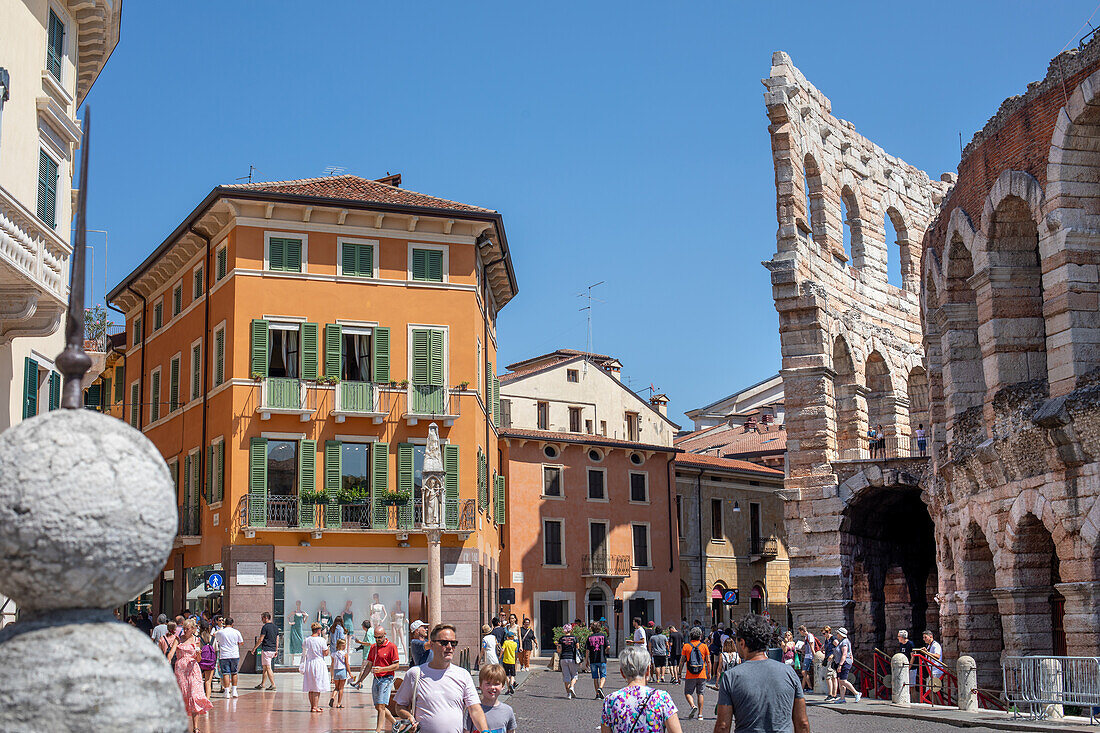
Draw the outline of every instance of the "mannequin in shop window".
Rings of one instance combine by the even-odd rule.
[[[390,616],[392,641],[397,645],[400,659],[407,660],[407,634],[405,628],[405,613],[402,607],[401,601],[397,599]]]
[[[372,595],[373,600],[370,609],[370,618],[372,627],[378,627],[382,626],[388,617],[388,613],[383,603],[382,605],[378,592]]]
[[[343,615],[343,620],[346,632],[348,636],[351,636],[353,629],[353,613],[352,609],[353,601],[348,598]]]
[[[289,631],[289,648],[290,654],[294,657],[293,663],[297,663],[303,650],[303,622],[309,616],[301,609],[301,600],[295,601],[295,608],[293,612],[287,616]]]
[[[330,628],[332,623],[332,614],[328,611],[326,601],[322,600],[320,602],[316,618],[317,620],[326,630]]]

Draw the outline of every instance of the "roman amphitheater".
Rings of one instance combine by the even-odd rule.
[[[768,262],[780,327],[788,438],[786,526],[791,556],[791,609],[796,623],[849,625],[858,650],[882,649],[898,628],[937,630],[948,658],[970,653],[978,662],[983,685],[999,679],[1002,653],[1100,655],[1100,332],[1100,41],[1054,58],[1044,79],[1006,101],[964,151],[957,173],[933,178],[881,149],[832,112],[830,101],[780,52],[774,54],[765,97],[775,169],[778,229],[776,255]],[[900,257],[900,282],[888,283],[888,263]],[[872,456],[867,430],[881,426],[882,436]],[[923,456],[915,436],[922,425],[928,440]]]

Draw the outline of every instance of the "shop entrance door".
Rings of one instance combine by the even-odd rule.
[[[540,600],[539,605],[539,616],[538,620],[540,637],[539,649],[552,651],[554,647],[554,628],[563,626],[566,621],[567,611],[567,601],[563,600],[557,601]]]
[[[632,630],[632,623],[634,618],[640,618],[643,627],[647,626],[648,622],[653,618],[653,601],[648,599],[640,598],[631,598],[628,603],[628,607],[629,617]]]

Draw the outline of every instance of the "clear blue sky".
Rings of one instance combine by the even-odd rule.
[[[779,368],[777,320],[767,271],[759,263],[774,254],[776,222],[771,153],[762,98],[772,50],[786,50],[806,76],[832,100],[834,112],[888,151],[936,176],[958,166],[960,130],[965,141],[991,117],[1004,97],[1023,92],[1096,9],[1095,0],[1039,2],[810,2],[586,3],[148,2],[125,2],[120,44],[88,97],[95,114],[89,228],[109,230],[108,288],[134,268],[214,186],[246,175],[253,164],[267,181],[317,176],[329,165],[371,178],[398,171],[410,189],[499,210],[503,214],[521,290],[500,319],[501,365],[560,347],[585,348],[586,329],[578,293],[597,280],[593,350],[619,356],[632,386],[668,392],[673,418],[769,375]],[[97,247],[95,296],[102,301],[102,249]]]

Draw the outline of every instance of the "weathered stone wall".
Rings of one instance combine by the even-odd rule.
[[[882,425],[888,457],[908,457],[917,451],[913,437],[918,424],[929,425],[927,389],[918,294],[919,282],[917,248],[948,187],[858,135],[853,125],[832,115],[830,100],[806,80],[784,52],[774,53],[770,77],[764,80],[775,171],[778,228],[776,256],[768,262],[780,324],[784,388],[788,418],[787,530],[791,557],[791,607],[796,623],[854,625],[857,596],[881,609],[890,604],[882,598],[896,558],[879,557],[871,580],[856,557],[867,545],[851,539],[865,530],[852,524],[849,509],[854,498],[882,492],[889,502],[911,487],[898,484],[898,477],[915,480],[920,470],[892,471],[885,482],[878,464],[849,466],[840,462],[868,458],[867,428]],[[867,628],[853,628],[853,641],[865,649],[881,640],[886,618],[881,615]],[[889,284],[887,276],[889,258],[901,258],[902,288]],[[857,491],[840,492],[841,484],[869,468]],[[897,234],[897,242],[886,242],[887,217]],[[890,623],[901,613],[890,606]]]

